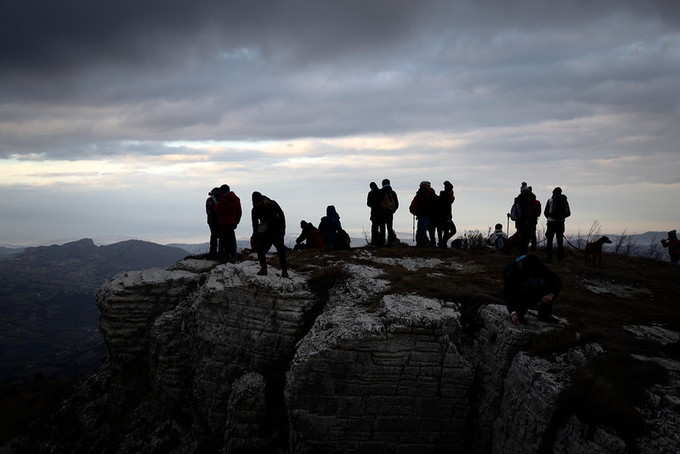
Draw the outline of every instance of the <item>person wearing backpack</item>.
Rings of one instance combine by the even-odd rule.
[[[456,227],[452,219],[452,205],[455,200],[452,182],[446,181],[444,183],[444,190],[440,191],[438,201],[436,217],[435,223],[437,232],[438,243],[438,247],[447,249],[449,240],[456,234]]]
[[[526,183],[522,183],[522,188],[520,193],[515,199],[510,213],[512,221],[515,221],[516,230],[519,235],[519,250],[520,254],[525,254],[528,252],[529,244],[535,234],[535,230],[538,216],[540,216],[540,210],[537,214],[536,197]]]
[[[679,264],[680,258],[680,241],[677,236],[677,230],[673,230],[668,232],[668,238],[661,240],[662,246],[668,249],[670,257],[670,262],[675,265]]]
[[[385,235],[387,232],[387,245],[391,246],[397,243],[397,237],[393,228],[393,218],[395,213],[399,207],[399,201],[396,193],[391,187],[390,179],[382,179],[382,185],[380,198],[378,240],[379,245],[385,244]]]
[[[242,214],[242,210],[240,200],[227,184],[220,186],[215,210],[217,215],[218,230],[219,234],[218,257],[222,260],[226,260],[235,263],[237,255],[237,247],[236,243],[235,230],[240,221]]]
[[[553,189],[552,197],[546,203],[544,213],[547,220],[546,239],[546,248],[547,260],[551,263],[553,254],[553,237],[557,239],[557,258],[561,261],[564,257],[564,248],[563,244],[564,240],[565,224],[565,220],[571,215],[570,208],[567,198],[562,192],[560,186]]]
[[[268,275],[267,267],[266,254],[273,244],[277,251],[282,272],[281,277],[288,278],[287,265],[287,248],[284,242],[286,224],[284,214],[277,202],[256,191],[252,193],[252,199],[253,207],[251,211],[251,217],[253,229],[253,234],[251,241],[257,251],[259,262],[261,268],[257,275]]]
[[[409,207],[410,212],[417,217],[416,244],[417,247],[436,247],[435,232],[435,226],[433,221],[436,216],[438,202],[438,198],[429,181],[424,181],[420,183],[419,188]]]
[[[217,215],[215,207],[217,202],[217,197],[219,192],[219,188],[215,187],[208,193],[208,197],[206,200],[206,206],[207,222],[210,230],[210,234],[208,258],[212,259],[217,258],[218,244],[219,233],[218,230]]]
[[[499,250],[504,250],[506,242],[508,238],[505,232],[503,232],[503,228],[502,224],[498,223],[495,225],[495,229],[493,233],[491,233],[487,240],[487,244]]]
[[[371,182],[369,186],[370,190],[367,196],[367,206],[370,207],[371,232],[370,245],[375,246],[384,246],[384,232],[381,245],[379,230],[382,223],[382,209],[381,205],[382,201],[382,193],[375,182]]]

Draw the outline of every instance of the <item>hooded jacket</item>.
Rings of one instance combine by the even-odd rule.
[[[218,196],[215,206],[215,211],[217,215],[217,221],[219,225],[232,225],[236,226],[240,222],[242,215],[242,210],[240,200],[233,191],[229,191]]]

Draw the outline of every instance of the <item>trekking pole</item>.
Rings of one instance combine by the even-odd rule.
[[[510,214],[508,212],[507,215],[507,224],[506,231],[508,236],[510,236],[509,225],[510,218]]]

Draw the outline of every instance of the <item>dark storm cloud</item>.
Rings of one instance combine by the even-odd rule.
[[[456,130],[597,115],[606,112],[645,112],[678,115],[680,58],[678,30],[680,7],[676,1],[491,1],[282,1],[258,2],[192,1],[46,1],[0,2],[0,153],[5,156],[16,154],[83,157],[126,153],[127,145],[115,152],[115,142],[220,139],[224,140],[281,139],[310,136],[323,137],[368,133],[428,130]],[[152,155],[158,147],[145,150]]]

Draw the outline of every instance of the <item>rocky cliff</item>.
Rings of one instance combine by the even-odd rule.
[[[86,381],[53,419],[47,434],[15,443],[15,452],[133,453],[343,452],[400,453],[415,452],[482,453],[677,453],[680,449],[680,363],[666,358],[642,357],[625,359],[664,377],[639,392],[635,407],[587,410],[590,393],[597,392],[598,377],[593,367],[607,355],[600,345],[583,341],[569,327],[544,325],[531,318],[528,326],[511,326],[504,307],[492,303],[471,308],[458,301],[419,296],[417,287],[408,293],[392,282],[386,267],[405,275],[433,267],[463,274],[465,266],[441,261],[387,261],[362,252],[343,259],[291,273],[291,279],[256,275],[257,263],[248,260],[235,265],[185,259],[167,270],[156,269],[119,274],[100,289],[97,300],[101,315],[99,324],[108,349],[108,364]],[[548,353],[536,354],[531,347],[559,336],[574,338]],[[628,423],[642,426],[628,430]]]

